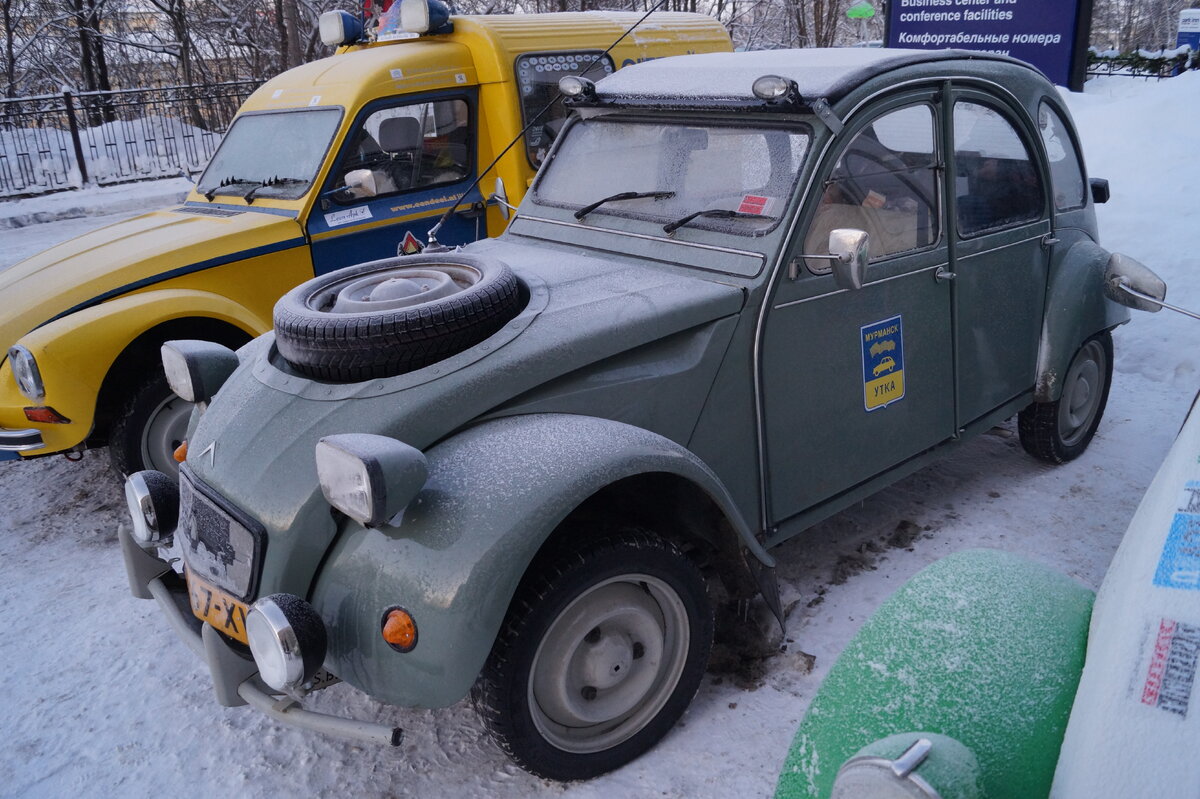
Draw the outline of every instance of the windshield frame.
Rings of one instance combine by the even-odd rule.
[[[591,227],[599,227],[592,218],[604,217],[651,225],[659,236],[670,238],[685,231],[702,232],[736,236],[740,238],[761,238],[772,234],[789,215],[788,211],[795,197],[800,180],[810,166],[817,137],[814,126],[808,121],[793,115],[783,120],[779,116],[705,115],[697,112],[646,113],[635,109],[572,114],[567,126],[558,137],[530,188],[529,197],[536,205],[570,211],[573,222],[574,212],[588,205],[592,201],[568,202],[546,197],[543,191],[544,182],[554,169],[564,143],[568,141],[577,125],[592,122],[654,125],[665,128],[699,127],[704,129],[735,128],[751,132],[764,131],[778,131],[802,136],[807,141],[786,190],[778,198],[780,208],[768,226],[738,225],[737,220],[700,217],[669,234],[662,230],[664,224],[675,221],[686,214],[654,215],[636,212],[625,203],[608,203],[594,210],[581,222]],[[699,207],[692,210],[713,210]]]
[[[329,160],[330,151],[343,125],[345,110],[342,106],[327,105],[297,108],[269,109],[250,111],[238,115],[223,134],[221,142],[193,187],[195,191],[203,196],[209,191],[215,196],[235,196],[241,199],[255,183],[235,183],[221,187],[220,182],[226,175],[212,174],[213,185],[205,186],[205,179],[209,177],[218,156],[228,140],[228,135],[242,119],[253,117],[334,111],[338,113],[331,127],[320,158],[302,191],[292,196],[275,193],[276,186],[262,186],[253,195],[253,201],[263,200],[296,201],[304,199],[320,182]],[[299,185],[286,183],[278,187]],[[287,175],[282,177],[296,178],[300,176]]]

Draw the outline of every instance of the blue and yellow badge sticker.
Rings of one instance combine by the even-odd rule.
[[[1185,485],[1169,530],[1153,581],[1154,585],[1170,588],[1200,590],[1200,481],[1188,481]]]
[[[891,318],[866,325],[861,327],[862,356],[864,384],[864,405],[867,412],[882,408],[903,398],[905,393],[902,317],[898,315]]]

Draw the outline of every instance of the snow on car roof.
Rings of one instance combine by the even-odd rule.
[[[775,74],[795,81],[802,97],[836,99],[866,80],[889,70],[912,64],[953,59],[983,59],[1018,63],[1002,56],[956,50],[926,50],[871,48],[808,48],[800,49],[685,55],[652,60],[621,69],[596,84],[598,96],[617,99],[690,98],[754,101],[751,89],[754,80],[764,75]]]

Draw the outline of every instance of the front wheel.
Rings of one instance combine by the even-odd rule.
[[[560,556],[523,582],[486,664],[472,692],[473,703],[494,739],[519,766],[537,775],[558,780],[588,779],[619,767],[639,756],[664,736],[687,707],[700,684],[712,645],[713,616],[704,578],[694,564],[673,544],[645,533],[630,531],[588,542]]]
[[[117,415],[109,432],[109,451],[112,465],[122,476],[148,469],[159,470],[177,481],[179,465],[174,458],[174,451],[184,440],[193,405],[173,393],[163,375],[159,374],[146,380],[135,389]]]
[[[1111,334],[1106,331],[1086,341],[1076,354],[1067,370],[1060,399],[1054,402],[1034,403],[1020,412],[1018,422],[1020,441],[1027,452],[1044,461],[1062,463],[1072,460],[1082,454],[1094,436],[1104,412],[1112,379],[1113,349]]]

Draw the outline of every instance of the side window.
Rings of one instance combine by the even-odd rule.
[[[466,178],[470,171],[471,120],[468,103],[461,98],[383,108],[371,113],[348,138],[349,143],[337,168],[335,186],[348,188],[352,198],[379,196],[455,182]]]
[[[1038,171],[1027,147],[1012,124],[993,108],[972,102],[961,101],[955,104],[953,115],[956,172],[957,222],[960,235],[967,237],[1036,220],[1042,216],[1044,205],[1044,193]]]
[[[594,82],[612,73],[614,69],[611,58],[598,51],[573,51],[552,53],[527,53],[516,58],[515,67],[520,94],[523,125],[528,125],[538,113],[558,96],[558,80],[564,76],[583,74]],[[568,113],[561,102],[555,102],[525,134],[527,156],[531,165],[538,168],[554,140],[560,131]]]
[[[930,106],[923,104],[901,108],[881,116],[854,137],[841,155],[825,185],[820,204],[806,237],[805,253],[827,253],[829,233],[838,227],[865,230],[870,236],[871,260],[878,260],[896,254],[930,247],[939,240],[934,114]],[[829,262],[808,259],[809,270],[819,273],[831,271]]]
[[[1080,158],[1063,119],[1051,106],[1043,102],[1039,109],[1039,129],[1049,160],[1053,194],[1056,210],[1063,211],[1082,207],[1085,203],[1085,181]]]

